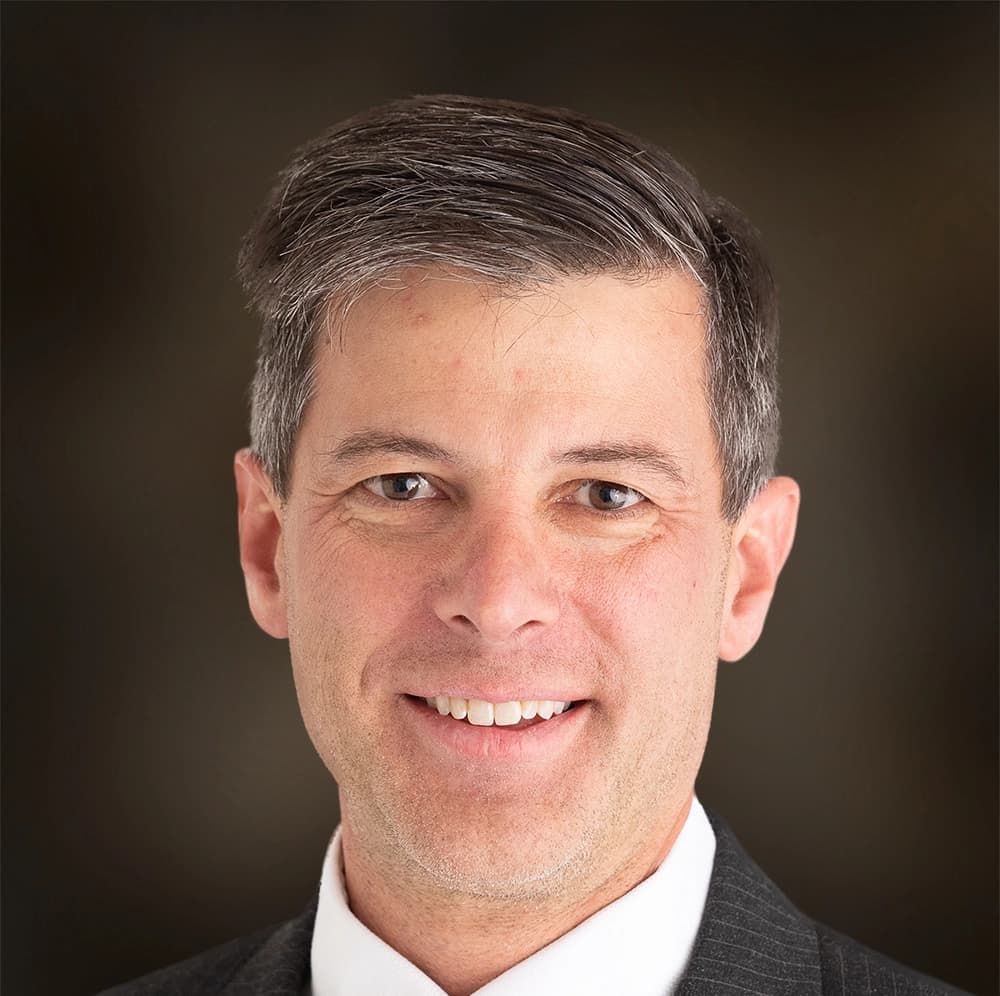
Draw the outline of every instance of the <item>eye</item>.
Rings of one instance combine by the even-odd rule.
[[[438,492],[423,475],[414,473],[393,474],[379,475],[361,482],[363,487],[377,496],[394,501],[404,502],[419,499],[431,498],[437,496]]]
[[[646,500],[645,496],[631,488],[613,482],[603,481],[586,481],[574,492],[573,497],[576,503],[586,505],[596,510],[603,511],[619,511],[630,507]]]

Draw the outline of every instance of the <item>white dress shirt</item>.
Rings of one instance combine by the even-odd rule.
[[[654,873],[623,896],[476,991],[475,996],[524,996],[528,994],[572,994],[576,996],[605,996],[609,993],[627,993],[631,996],[671,996],[689,960],[706,901],[716,846],[715,835],[697,798],[668,856]],[[311,953],[312,979],[305,996],[444,996],[444,991],[424,973],[369,930],[351,913],[343,878],[339,827],[328,849],[323,868]]]

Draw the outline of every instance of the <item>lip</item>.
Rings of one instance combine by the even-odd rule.
[[[422,701],[400,695],[399,702],[407,722],[413,726],[421,739],[427,740],[435,752],[470,760],[505,765],[546,761],[564,752],[575,738],[587,718],[590,705],[588,701],[579,702],[570,710],[552,718],[521,729],[492,726],[477,726],[442,715]]]
[[[464,688],[454,690],[438,687],[430,689],[408,689],[406,694],[420,699],[433,698],[441,696],[470,699],[477,699],[495,704],[514,701],[543,700],[570,702],[586,700],[586,695],[568,691],[564,689],[553,692],[549,690],[540,691],[534,688],[530,693],[509,688],[491,687],[487,689],[471,690]]]

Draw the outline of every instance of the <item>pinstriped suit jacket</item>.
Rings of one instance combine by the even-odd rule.
[[[802,915],[746,854],[725,822],[709,813],[718,843],[705,911],[688,967],[674,996],[930,996],[961,995],[960,991],[936,980],[918,974],[831,931]],[[105,991],[99,996],[300,996],[309,976],[310,949],[316,901],[299,918],[241,939],[128,984]]]

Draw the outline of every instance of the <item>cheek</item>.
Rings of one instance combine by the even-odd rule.
[[[722,594],[716,551],[707,543],[692,542],[682,545],[670,537],[664,537],[605,561],[590,561],[582,564],[573,586],[575,599],[586,604],[588,615],[597,620],[607,635],[627,644],[640,641],[646,644],[656,635],[669,636],[668,644],[684,643],[688,637],[697,638],[707,625],[716,621]]]
[[[381,648],[390,646],[403,629],[412,637],[428,626],[424,613],[427,586],[435,575],[434,559],[426,549],[419,551],[375,544],[349,530],[340,529],[325,538],[314,535],[295,561],[297,570],[290,579],[290,636],[293,652],[305,668],[323,672],[313,678],[335,686],[340,693],[359,694],[372,691],[372,671],[377,672]]]
[[[349,782],[352,771],[364,770],[364,759],[377,752],[376,721],[386,707],[371,677],[384,655],[381,648],[389,644],[413,610],[412,564],[397,556],[376,550],[352,534],[322,537],[317,531],[310,534],[308,542],[293,547],[287,570],[289,621],[289,642],[296,693],[305,725],[314,746],[338,783]]]
[[[647,727],[654,717],[671,717],[670,723],[686,725],[703,712],[703,703],[712,701],[722,595],[717,545],[708,537],[692,537],[684,545],[669,536],[597,565],[593,562],[582,567],[573,589],[577,606],[597,640],[609,710],[618,713],[630,727]]]

